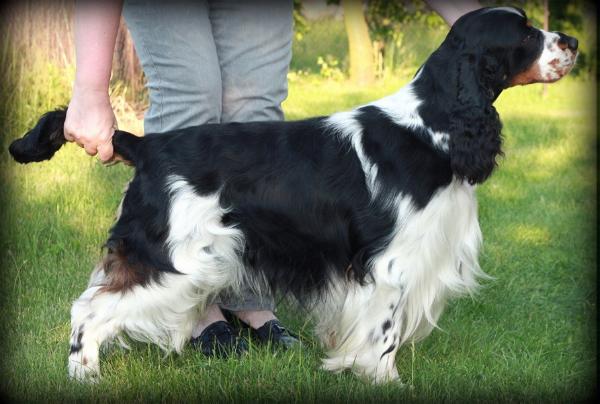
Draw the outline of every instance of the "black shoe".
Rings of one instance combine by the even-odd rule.
[[[266,322],[265,324],[257,329],[251,329],[250,334],[260,342],[265,344],[270,343],[274,347],[280,347],[286,349],[302,346],[300,340],[294,335],[290,333],[287,329],[283,327],[279,320],[275,319]]]
[[[239,356],[248,351],[248,347],[247,343],[243,338],[239,337],[232,325],[225,321],[217,321],[206,327],[200,335],[190,340],[191,345],[200,350],[205,356],[212,357],[226,358],[232,355]]]

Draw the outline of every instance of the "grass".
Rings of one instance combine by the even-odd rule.
[[[131,352],[112,346],[102,355],[103,379],[99,385],[82,385],[66,379],[70,304],[83,290],[111,222],[123,188],[132,171],[124,166],[104,167],[76,147],[69,145],[48,163],[16,167],[5,151],[10,140],[22,134],[46,108],[68,101],[68,76],[50,70],[43,73],[48,85],[38,84],[40,70],[14,73],[12,86],[1,88],[11,102],[1,104],[5,132],[0,144],[0,182],[3,225],[0,230],[2,280],[0,332],[4,340],[0,382],[1,390],[14,400],[169,401],[180,399],[204,401],[279,401],[310,402],[333,401],[582,401],[595,392],[596,368],[596,144],[594,83],[570,78],[549,87],[547,97],[540,96],[540,86],[518,87],[503,94],[496,104],[505,124],[505,157],[498,172],[479,189],[480,221],[486,243],[480,264],[493,277],[476,298],[453,301],[442,317],[439,329],[422,343],[401,348],[397,360],[404,385],[371,386],[346,373],[337,376],[318,369],[322,353],[303,314],[282,304],[279,316],[307,339],[304,350],[273,355],[265,349],[256,349],[244,360],[208,360],[189,348],[180,356],[163,354],[156,346],[134,343]],[[347,109],[390,93],[407,81],[402,78],[393,78],[367,89],[307,76],[290,80],[290,95],[284,106],[290,120]]]

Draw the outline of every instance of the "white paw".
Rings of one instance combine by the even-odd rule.
[[[400,377],[396,367],[394,365],[384,369],[378,369],[374,372],[365,374],[373,384],[381,384],[395,382],[402,384],[400,381]]]
[[[383,362],[379,362],[374,366],[369,362],[366,363],[356,359],[354,359],[350,356],[343,357],[327,358],[322,360],[322,369],[337,373],[350,368],[354,374],[366,381],[375,384],[381,384],[393,382],[397,382],[401,383],[399,374],[394,362],[392,360]]]
[[[69,355],[68,372],[70,378],[77,381],[87,383],[95,383],[99,382],[100,376],[100,370],[98,360],[94,360],[87,358],[79,353]]]

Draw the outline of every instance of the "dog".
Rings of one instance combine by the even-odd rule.
[[[322,367],[335,372],[349,369],[375,383],[399,379],[394,357],[401,344],[423,338],[432,331],[449,297],[477,291],[478,279],[486,276],[477,262],[482,238],[478,221],[475,187],[490,177],[502,152],[501,122],[493,104],[503,90],[516,85],[555,82],[568,73],[576,61],[578,42],[573,37],[532,27],[523,9],[501,7],[479,9],[460,17],[437,50],[421,66],[411,82],[396,93],[350,111],[298,121],[210,124],[139,137],[117,129],[112,140],[117,157],[135,167],[135,175],[127,187],[105,247],[105,256],[92,272],[88,287],[72,306],[69,362],[69,376],[79,380],[94,380],[100,375],[99,346],[125,333],[135,340],[154,342],[166,351],[182,351],[205,307],[223,290],[235,291],[245,284],[291,296],[310,309],[316,320],[316,334],[329,351]],[[48,160],[66,142],[63,131],[66,109],[46,113],[32,130],[9,147],[13,157],[20,163]]]

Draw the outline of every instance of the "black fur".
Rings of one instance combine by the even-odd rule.
[[[448,155],[430,144],[424,128],[410,129],[396,124],[379,108],[372,106],[360,108],[358,118],[364,131],[363,146],[368,157],[378,165],[378,177],[382,182],[385,195],[400,193],[411,196],[415,204],[420,208],[425,207],[436,190],[450,183],[452,179],[452,172]]]
[[[366,157],[378,166],[377,182],[382,187],[377,199],[372,201],[359,158],[347,141],[336,134],[323,117],[294,122],[269,122],[210,124],[137,138],[125,132],[117,131],[113,139],[116,152],[135,165],[135,175],[124,198],[122,214],[111,230],[107,244],[109,251],[125,258],[141,285],[152,279],[159,281],[162,272],[176,273],[166,247],[170,198],[167,189],[167,176],[182,176],[200,196],[220,192],[220,204],[230,210],[223,223],[241,228],[246,242],[242,257],[249,270],[266,277],[273,288],[300,297],[322,291],[334,276],[352,277],[359,282],[368,281],[370,259],[387,245],[395,225],[396,213],[387,201],[399,194],[411,197],[417,209],[425,207],[437,190],[448,185],[454,177],[478,184],[485,181],[497,166],[496,157],[501,154],[501,122],[492,104],[514,75],[528,68],[537,58],[541,50],[539,35],[526,26],[524,17],[511,13],[482,15],[483,11],[475,11],[459,19],[439,49],[426,61],[414,83],[414,91],[422,103],[418,111],[427,128],[408,128],[395,123],[386,112],[374,106],[357,109],[356,118],[363,130],[363,147]],[[11,146],[11,153],[18,162],[39,161],[50,158],[63,143],[61,127],[65,110],[45,114],[35,128]],[[445,151],[431,144],[427,129],[449,133],[449,148]],[[486,24],[494,24],[495,31],[483,29]]]
[[[66,113],[66,107],[48,112],[41,117],[35,127],[29,131],[20,139],[15,140],[9,147],[9,152],[16,161],[24,164],[32,162],[38,162],[51,159],[57,150],[59,150],[66,141],[63,130]]]
[[[391,231],[393,220],[389,212],[371,204],[359,160],[323,123],[323,117],[297,122],[260,122],[243,124],[207,125],[185,129],[167,134],[152,134],[143,138],[137,158],[136,174],[127,192],[121,217],[112,229],[109,244],[119,243],[124,247],[126,255],[135,257],[135,261],[160,271],[173,271],[166,254],[161,248],[167,235],[168,198],[165,187],[165,175],[175,174],[182,176],[193,186],[199,195],[208,195],[220,189],[221,205],[232,209],[224,218],[225,224],[237,226],[243,231],[247,245],[242,255],[249,268],[264,273],[274,288],[301,296],[327,285],[333,268],[342,275],[352,262],[352,275],[361,281],[366,275],[366,261],[381,243],[381,237]]]

